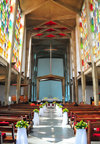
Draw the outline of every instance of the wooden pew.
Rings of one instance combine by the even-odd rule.
[[[0,144],[3,144],[2,138],[2,134],[0,130]]]
[[[87,117],[92,115],[94,118],[95,115],[98,116],[100,115],[100,111],[71,111],[71,114],[69,120],[70,118],[70,124],[72,128],[72,125],[73,121],[76,122],[76,118],[79,117],[83,118],[81,117]]]
[[[27,134],[29,134],[33,125],[33,120],[32,122],[33,117],[30,118],[29,116],[28,120],[26,116],[24,116],[28,113],[29,114],[31,113],[28,111],[19,111],[21,110],[17,111],[16,110],[12,111],[12,110],[9,111],[5,109],[6,110],[0,111],[0,121],[6,121],[12,123],[16,123],[18,121],[23,119],[24,120],[28,121],[29,123],[29,127],[27,129]],[[15,133],[17,131],[15,128]],[[17,114],[17,118],[16,116]]]
[[[4,143],[12,143],[16,144],[16,139],[14,133],[14,125],[12,124],[9,126],[0,126],[0,131],[3,132],[7,133],[5,137],[6,138],[2,138],[1,141],[3,140]],[[9,132],[11,135],[8,135]]]
[[[100,122],[92,122],[88,121],[88,133],[87,138],[88,144],[91,144],[91,141],[100,141],[100,131],[97,131],[93,129],[96,128],[100,128]]]

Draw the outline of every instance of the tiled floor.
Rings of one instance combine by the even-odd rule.
[[[29,144],[57,144],[55,143],[60,144],[74,144],[75,138],[73,132],[73,131],[70,127],[69,125],[68,125],[64,127],[62,127],[62,118],[57,116],[57,115],[54,109],[48,109],[47,112],[46,112],[44,117],[40,117],[40,125],[38,126],[34,126],[34,128],[32,130],[31,134],[29,136],[28,140]]]

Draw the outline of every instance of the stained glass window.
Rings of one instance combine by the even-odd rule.
[[[96,60],[100,59],[100,2],[97,1],[99,0],[90,0],[89,7],[90,5],[90,19],[91,25],[92,39],[93,53],[93,57],[94,61],[98,61]]]
[[[17,71],[20,71],[21,60],[22,46],[23,31],[24,25],[24,18],[21,12],[21,10],[19,6],[18,6],[16,18],[15,34],[14,43],[13,53],[12,62],[16,62],[16,64],[14,66]]]
[[[12,34],[13,28],[14,14],[15,4],[15,0],[0,0],[0,55],[9,62],[10,60],[11,45],[12,41]]]
[[[82,65],[82,71],[86,70],[88,67],[88,63],[86,62],[91,61],[91,54],[89,46],[89,42],[88,33],[87,21],[86,8],[86,7],[84,2],[82,9],[80,20],[80,43],[81,47],[80,45],[81,49],[81,53]]]

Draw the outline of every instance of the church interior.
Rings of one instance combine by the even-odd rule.
[[[43,144],[99,144],[100,140],[100,87],[100,0],[24,0],[0,0],[0,144],[6,144],[10,143],[19,144],[34,144],[38,143]],[[82,135],[79,129],[83,130]]]

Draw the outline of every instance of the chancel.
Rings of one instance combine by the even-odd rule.
[[[19,144],[57,144],[100,144],[100,90],[99,92],[100,84],[100,0],[24,0],[0,0],[0,144],[6,144],[10,143]]]

